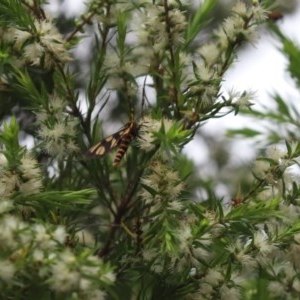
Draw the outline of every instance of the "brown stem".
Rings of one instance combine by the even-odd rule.
[[[164,6],[166,22],[166,30],[168,37],[168,44],[167,48],[170,54],[171,67],[172,79],[173,84],[174,82],[173,90],[173,94],[175,106],[175,116],[180,119],[180,111],[178,103],[178,90],[176,86],[176,81],[177,83],[176,76],[176,72],[175,68],[176,64],[175,61],[175,57],[173,47],[173,40],[172,36],[171,27],[172,26],[171,21],[169,17],[169,13],[168,0],[164,0]]]
[[[135,182],[129,182],[127,186],[125,194],[120,204],[117,209],[117,212],[114,218],[113,224],[106,242],[103,248],[97,250],[96,254],[97,252],[98,257],[102,258],[108,255],[109,251],[111,250],[115,235],[117,230],[121,225],[122,220],[129,208],[135,192],[139,182],[139,180],[143,172],[143,170],[141,170],[137,175],[135,180],[133,181]]]

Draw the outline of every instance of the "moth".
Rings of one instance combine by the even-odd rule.
[[[90,154],[101,157],[105,155],[114,149],[119,148],[113,162],[113,166],[117,166],[127,151],[129,146],[133,139],[137,137],[140,127],[135,121],[130,121],[122,128],[114,134],[108,136],[98,143],[93,146],[88,150]]]

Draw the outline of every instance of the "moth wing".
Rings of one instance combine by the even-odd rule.
[[[122,136],[125,130],[126,129],[121,129],[121,130],[107,137],[98,143],[94,145],[88,150],[90,154],[100,156],[100,157],[106,155],[106,154],[114,149],[119,146],[122,140]]]

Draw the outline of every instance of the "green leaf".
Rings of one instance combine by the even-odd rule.
[[[257,222],[273,217],[281,217],[280,213],[277,209],[279,203],[279,199],[278,198],[274,198],[273,200],[268,202],[264,202],[262,201],[254,204],[252,203],[239,206],[234,209],[233,209],[226,215],[225,219],[233,221],[234,220],[245,220],[253,222]]]
[[[1,0],[0,7],[0,25],[3,26],[9,26],[16,25],[21,29],[33,29],[34,27],[34,23],[31,17],[31,16],[25,6],[22,5],[22,1],[16,0]]]
[[[299,45],[297,45],[290,39],[285,36],[276,25],[271,25],[270,27],[273,31],[280,39],[282,43],[283,47],[283,51],[284,53],[287,57],[289,61],[289,64],[288,69],[291,75],[296,81],[297,85],[300,86],[300,71],[299,67],[300,63],[300,52]]]
[[[277,108],[276,112],[279,112],[277,113],[285,115],[290,119],[292,119],[290,112],[289,106],[285,103],[285,102],[279,95],[275,95],[274,99],[277,104]]]
[[[227,136],[232,137],[237,135],[241,135],[247,137],[254,137],[262,134],[261,132],[253,129],[247,128],[243,128],[241,129],[231,129],[227,131]]]
[[[186,35],[186,42],[185,47],[188,47],[190,43],[194,40],[197,35],[203,28],[206,24],[209,15],[212,10],[216,4],[218,0],[206,0],[201,4],[200,4],[196,12],[192,18],[191,19],[188,25]]]
[[[41,210],[44,211],[46,207],[48,210],[54,209],[59,209],[71,212],[72,211],[78,211],[83,209],[83,207],[78,207],[78,205],[82,206],[83,205],[87,205],[91,203],[92,197],[95,193],[95,190],[91,189],[85,189],[77,191],[49,191],[41,192],[37,194],[34,194],[26,196],[20,193],[14,196],[15,203],[22,205],[28,205],[33,207],[37,210]],[[86,210],[82,210],[85,212]]]
[[[3,126],[3,130],[0,134],[0,142],[4,144],[6,148],[2,151],[6,157],[10,168],[14,168],[15,166],[19,164],[19,160],[21,155],[22,149],[19,145],[19,127],[16,119],[13,115],[9,123],[8,122],[4,122]]]
[[[117,39],[117,48],[119,52],[120,50],[120,56],[122,59],[125,54],[125,42],[127,31],[127,13],[124,13],[120,12],[117,17],[117,30],[118,34]]]

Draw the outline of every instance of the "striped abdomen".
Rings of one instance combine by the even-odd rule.
[[[127,130],[123,135],[120,142],[116,156],[113,163],[113,166],[117,166],[127,151],[130,144],[133,139],[137,136],[138,130],[138,129],[135,123],[131,123],[130,127]]]

